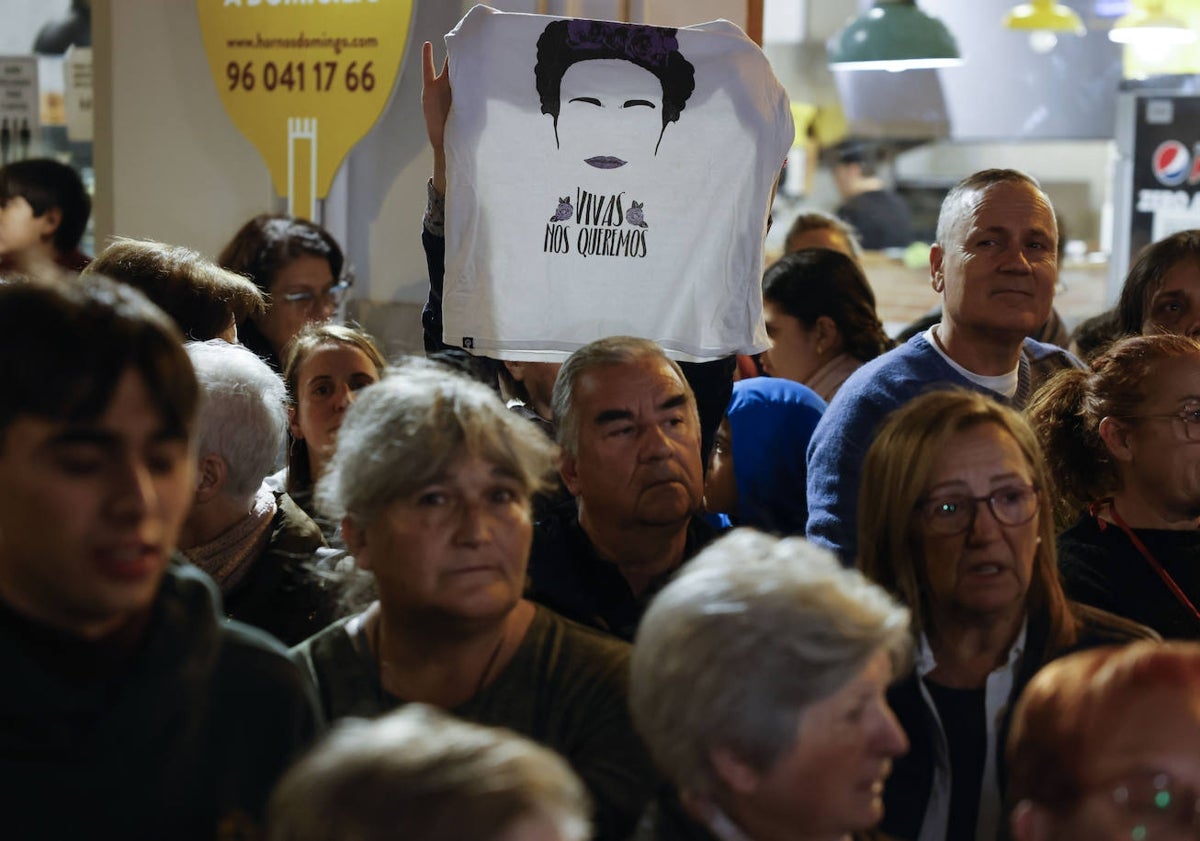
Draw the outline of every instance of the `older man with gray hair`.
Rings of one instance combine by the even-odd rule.
[[[333,601],[307,565],[326,544],[319,528],[284,492],[272,492],[264,483],[284,442],[287,418],[284,381],[260,359],[247,349],[217,339],[185,345],[200,384],[202,401],[197,420],[198,466],[194,501],[180,537],[180,547],[186,557],[211,575],[221,588],[227,615],[270,632],[288,645],[296,644],[331,622]]]
[[[1066,351],[1028,338],[1049,316],[1057,278],[1057,222],[1050,201],[1033,177],[1012,169],[988,169],[969,175],[950,190],[942,205],[930,257],[931,287],[943,297],[942,322],[861,367],[843,384],[815,429],[808,448],[808,538],[834,550],[847,565],[855,562],[857,513],[863,459],[886,415],[927,390],[967,387],[1021,410],[1039,383],[1058,370],[1082,364]]]
[[[742,528],[718,540],[693,559],[653,600],[637,634],[632,661],[631,707],[635,723],[659,769],[674,787],[673,794],[660,797],[643,820],[638,841],[732,838],[762,841],[787,838],[840,839],[869,831],[882,817],[882,791],[893,758],[907,751],[907,740],[885,699],[891,677],[906,668],[911,647],[908,611],[858,572],[841,568],[833,555],[798,538],[780,539]]]
[[[655,342],[631,337],[611,337],[593,342],[574,352],[562,366],[554,387],[552,404],[562,456],[561,476],[574,501],[550,513],[537,524],[530,566],[533,599],[574,620],[631,640],[647,600],[676,568],[711,539],[714,530],[698,517],[703,491],[700,425],[695,397],[680,368]]]

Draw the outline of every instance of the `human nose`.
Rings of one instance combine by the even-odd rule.
[[[1197,308],[1190,323],[1185,326],[1184,334],[1192,338],[1200,338],[1200,308]]]
[[[904,755],[908,752],[910,744],[905,732],[891,708],[884,700],[880,700],[881,714],[879,718],[876,734],[876,746],[879,754],[890,758]]]
[[[337,309],[337,301],[335,297],[328,293],[323,293],[313,300],[316,307],[317,320],[324,322],[332,319]]]
[[[968,529],[969,534],[974,540],[985,541],[990,540],[1000,531],[1001,525],[992,508],[992,499],[988,497],[974,499],[971,513],[972,519]]]
[[[336,397],[335,408],[343,412],[352,405],[356,397],[357,392],[350,388],[348,384],[342,384],[340,387]]]
[[[1006,249],[1005,269],[1023,274],[1032,272],[1032,263],[1023,245],[1019,243],[1014,243]]]
[[[492,534],[492,524],[491,517],[485,504],[480,501],[465,501],[460,507],[456,531],[457,536],[460,543],[471,546],[480,545],[490,542]]]
[[[643,461],[651,461],[668,458],[672,453],[671,441],[665,429],[659,424],[649,424],[641,435],[641,444],[639,455]]]
[[[147,513],[154,503],[156,496],[155,486],[147,466],[138,460],[122,460],[114,469],[113,483],[109,509],[112,516],[119,519],[134,520],[139,519]]]

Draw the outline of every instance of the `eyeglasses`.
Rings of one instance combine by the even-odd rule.
[[[1029,522],[1038,511],[1039,504],[1036,486],[1011,486],[999,489],[986,496],[974,497],[964,494],[952,494],[919,501],[916,508],[931,532],[944,536],[954,536],[970,530],[974,525],[978,504],[986,503],[994,518],[1002,525],[1015,526]]]
[[[1168,414],[1113,416],[1117,419],[1134,420],[1159,420],[1182,421],[1185,439],[1200,441],[1200,409],[1196,408],[1182,410],[1176,413]]]
[[[318,301],[327,302],[336,308],[341,306],[354,282],[354,276],[351,270],[347,270],[338,281],[319,293],[308,290],[283,294],[276,297],[282,302],[294,306],[304,308],[310,308]]]
[[[1174,779],[1169,773],[1157,771],[1145,771],[1107,785],[1107,794],[1112,803],[1127,817],[1131,841],[1151,841],[1155,839],[1194,838],[1200,827],[1200,792]],[[1102,786],[1099,791],[1105,791],[1106,787]]]

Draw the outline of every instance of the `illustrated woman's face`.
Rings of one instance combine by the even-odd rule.
[[[618,59],[594,59],[575,63],[567,69],[560,83],[560,110],[556,126],[556,134],[559,148],[570,157],[602,170],[621,168],[653,158],[662,132],[662,86],[657,76],[633,63]]]

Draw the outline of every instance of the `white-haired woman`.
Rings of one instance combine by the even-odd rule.
[[[626,838],[652,786],[650,767],[625,710],[628,646],[572,623],[522,598],[532,534],[530,499],[555,468],[557,448],[535,427],[506,408],[489,388],[439,367],[412,361],[361,393],[341,426],[335,453],[317,490],[327,509],[341,517],[345,539],[360,568],[373,574],[379,598],[362,612],[332,625],[293,650],[315,682],[327,718],[379,715],[406,702],[424,702],[478,723],[508,727],[556,750],[568,760],[588,787],[596,804],[597,838]]]
[[[465,723],[425,705],[412,704],[374,721],[347,719],[284,777],[272,796],[268,819],[269,841],[395,841],[401,828],[405,841],[446,841],[451,838],[478,841],[585,841],[589,836],[588,799],[580,780],[557,754],[507,730]]]
[[[831,554],[798,538],[781,540],[744,528],[719,540],[693,559],[650,605],[637,634],[632,664],[631,704],[635,722],[659,768],[675,788],[655,802],[639,828],[638,841],[737,839],[764,841],[864,837],[881,818],[883,786],[893,758],[907,750],[907,739],[884,699],[891,677],[906,667],[910,647],[908,611],[858,573],[841,567]]]

